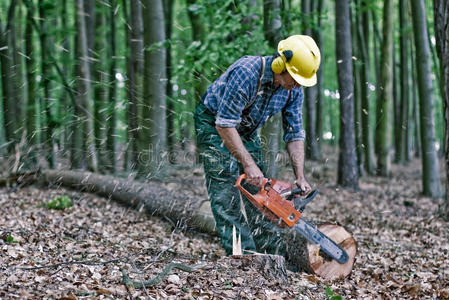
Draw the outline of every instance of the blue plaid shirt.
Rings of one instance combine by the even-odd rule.
[[[235,127],[242,136],[249,135],[259,128],[272,116],[282,111],[283,121],[284,141],[288,142],[306,139],[302,123],[302,111],[303,93],[302,88],[293,87],[289,98],[289,91],[282,88],[274,88],[273,83],[273,72],[270,67],[274,56],[269,56],[265,57],[266,61],[265,71],[262,79],[262,83],[258,95],[256,95],[262,63],[260,56],[244,56],[231,65],[208,89],[203,98],[203,103],[216,117],[215,125],[222,127]]]

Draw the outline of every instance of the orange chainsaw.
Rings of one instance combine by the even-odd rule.
[[[290,227],[294,229],[312,243],[320,245],[320,249],[329,256],[341,264],[348,262],[348,254],[337,244],[323,233],[317,229],[317,227],[301,217],[303,211],[308,203],[313,200],[318,193],[318,190],[313,190],[302,200],[298,195],[303,191],[299,188],[293,189],[291,183],[278,180],[263,178],[262,186],[257,194],[252,194],[241,185],[242,180],[246,179],[246,174],[241,174],[235,184],[235,185],[247,199],[267,217],[271,221],[281,228]]]

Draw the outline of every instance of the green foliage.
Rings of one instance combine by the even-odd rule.
[[[45,207],[48,209],[63,210],[65,209],[73,206],[73,204],[68,196],[61,196],[54,199],[49,202],[45,203]]]
[[[13,237],[9,234],[7,234],[5,238],[5,242],[12,244],[13,243],[18,243],[18,241],[15,241]]]
[[[181,77],[187,76],[193,70],[205,75],[208,80],[213,81],[230,65],[237,59],[244,55],[270,55],[275,51],[269,48],[267,42],[264,38],[263,27],[263,17],[260,11],[250,6],[243,1],[237,5],[232,0],[222,1],[200,0],[195,4],[188,7],[189,11],[196,15],[201,15],[202,19],[210,21],[205,26],[204,31],[208,34],[204,34],[201,41],[191,41],[184,54],[185,64],[179,64],[175,74]],[[247,17],[249,17],[247,22],[242,21]]]
[[[342,298],[342,296],[337,294],[333,291],[327,286],[325,289],[325,295],[328,300],[341,300]]]

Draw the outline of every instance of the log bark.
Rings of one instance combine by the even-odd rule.
[[[94,193],[100,196],[109,198],[125,205],[141,209],[143,208],[151,215],[158,215],[169,219],[175,224],[179,226],[186,225],[190,228],[210,234],[215,232],[215,223],[211,211],[209,201],[202,201],[198,199],[186,199],[184,192],[181,186],[175,190],[171,190],[164,188],[161,182],[141,182],[130,179],[123,179],[111,176],[101,175],[88,172],[52,170],[43,170],[39,180],[44,184],[58,185],[83,191]]]
[[[182,186],[174,190],[165,187],[159,182],[140,182],[130,179],[125,179],[86,172],[51,170],[43,170],[42,175],[38,177],[41,184],[62,186],[88,192],[94,193],[100,196],[109,198],[125,205],[140,209],[144,208],[150,215],[158,215],[170,220],[174,224],[181,227],[186,226],[191,229],[210,234],[216,234],[215,223],[208,200],[192,199],[186,197]],[[322,224],[317,227],[343,248],[350,255],[347,263],[342,265],[327,257],[319,251],[319,246],[308,243],[303,237],[291,230],[286,232],[287,251],[285,263],[283,258],[279,258],[275,255],[257,255],[233,256],[233,259],[239,259],[243,267],[250,265],[255,268],[267,279],[276,278],[281,281],[286,279],[285,267],[293,271],[301,271],[317,275],[323,278],[332,280],[346,277],[350,274],[354,263],[357,250],[357,245],[351,234],[341,226],[333,224]]]

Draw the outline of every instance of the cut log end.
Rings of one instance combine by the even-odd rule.
[[[303,271],[311,274],[315,274],[326,280],[335,280],[343,278],[347,276],[351,273],[355,260],[357,249],[357,245],[352,235],[341,226],[334,224],[326,224],[318,224],[318,229],[339,245],[342,249],[346,251],[348,255],[348,261],[344,264],[339,263],[320,251],[320,246],[308,242],[301,236],[297,232],[291,231],[289,239],[286,256],[290,269],[294,271]]]
[[[357,250],[357,245],[352,235],[341,226],[333,224],[322,224],[318,226],[318,229],[338,244],[341,248],[347,252],[349,259],[345,264],[341,264],[334,260],[330,259],[320,251],[320,246],[309,243],[307,245],[307,251],[310,268],[313,272],[323,278],[331,280],[343,278],[347,276],[351,273],[355,261],[355,257]]]

